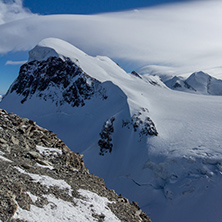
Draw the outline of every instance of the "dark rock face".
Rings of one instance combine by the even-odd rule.
[[[105,122],[102,130],[100,134],[101,139],[98,142],[99,147],[100,145],[100,155],[105,155],[103,154],[108,152],[111,153],[112,151],[113,144],[112,143],[112,135],[114,131],[113,122],[114,124],[115,118],[116,117],[111,117],[110,119]]]
[[[135,71],[132,71],[131,74],[141,79],[143,78]]]
[[[132,116],[131,120],[123,120],[122,123],[122,127],[126,127],[130,129],[132,126],[134,130],[134,132],[139,132],[139,136],[141,137],[150,135],[151,136],[155,135],[156,137],[158,134],[158,133],[154,123],[153,122],[149,117],[145,117],[144,121],[142,118],[142,114],[150,112],[147,109],[143,108],[140,109],[142,110]]]
[[[143,137],[152,136],[157,136],[158,134],[157,130],[153,121],[146,115],[150,112],[145,108],[141,108],[141,110],[133,115],[130,120],[122,120],[122,127],[126,127],[129,129],[133,129],[133,131],[138,133],[140,138],[139,140],[140,142]],[[115,117],[111,117],[106,121],[105,122],[99,135],[100,135],[100,140],[99,138],[98,144],[100,148],[100,152],[99,154],[103,156],[107,153],[111,153],[113,149],[113,141],[114,125]]]
[[[79,193],[79,189],[90,191],[102,197],[106,197],[110,202],[107,206],[120,221],[133,221],[131,222],[145,221],[150,222],[149,217],[139,209],[138,205],[134,202],[130,204],[128,200],[118,195],[112,190],[108,190],[105,185],[103,179],[90,174],[83,163],[82,156],[71,151],[61,140],[56,137],[56,134],[37,125],[33,121],[19,117],[0,109],[0,182],[0,221],[33,221],[31,220],[26,220],[16,217],[18,210],[26,211],[26,215],[30,213],[33,206],[43,210],[46,205],[52,208],[61,209],[59,205],[51,202],[47,197],[53,197],[59,200],[67,202],[73,207],[79,204],[76,200],[85,201],[84,197]],[[107,218],[105,214],[99,214],[93,211],[93,206],[90,205],[88,215],[92,216],[97,221],[103,221]],[[63,184],[64,188],[61,188],[57,183]],[[52,182],[49,184],[43,182],[48,180]]]
[[[19,75],[15,82],[10,89],[10,93],[15,92],[22,97],[21,103],[25,102],[35,94],[39,97],[45,100],[50,100],[58,106],[67,103],[74,107],[83,106],[85,105],[85,100],[89,100],[94,96],[98,96],[102,99],[107,99],[106,91],[98,80],[94,79],[87,75],[84,71],[68,58],[66,58],[64,62],[61,58],[51,57],[44,61],[33,61],[23,65],[20,70]]]

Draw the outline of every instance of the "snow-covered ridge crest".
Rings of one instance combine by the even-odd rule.
[[[81,54],[82,56],[87,55],[72,45],[67,42],[60,39],[52,38],[47,38],[45,39],[44,39],[35,46],[29,53],[29,58],[28,62],[35,61],[33,60],[41,61],[46,60],[50,57],[58,57],[62,59],[65,57],[63,56],[69,57],[71,58],[80,56]]]
[[[39,42],[29,53],[29,58],[28,62],[35,61],[41,61],[39,62],[45,61],[51,57],[55,57],[60,58],[64,61],[68,58],[86,73],[93,78],[94,78],[101,82],[110,81],[117,85],[120,82],[115,80],[118,77],[124,81],[128,79],[129,81],[129,77],[126,72],[113,61],[109,58],[105,56],[97,56],[95,57],[88,55],[79,49],[67,42],[60,39],[54,38],[46,38]]]

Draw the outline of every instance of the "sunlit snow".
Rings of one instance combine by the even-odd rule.
[[[74,203],[65,201],[61,199],[59,199],[52,195],[43,195],[47,199],[49,203],[42,208],[32,205],[31,204],[30,211],[24,210],[18,206],[18,207],[13,217],[15,219],[25,220],[35,222],[40,222],[44,221],[51,222],[56,222],[79,221],[99,221],[92,215],[104,215],[104,222],[117,222],[121,221],[112,213],[107,204],[111,203],[106,197],[101,197],[94,193],[86,190],[78,190],[79,194],[85,199],[79,199],[75,198],[73,199]],[[29,193],[28,194],[34,203],[38,199],[39,198]]]

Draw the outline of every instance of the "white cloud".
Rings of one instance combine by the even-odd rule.
[[[9,60],[7,61],[6,61],[5,65],[21,65],[27,62],[28,61],[13,61]]]
[[[30,11],[29,9],[23,7],[22,2],[22,0],[7,0],[9,1],[0,0],[0,24],[2,24],[16,20],[25,18],[29,17],[33,15]]]
[[[222,15],[221,11],[222,5],[222,1],[191,1],[191,2],[152,8],[142,9],[135,11],[116,13],[112,13],[97,15],[65,15],[37,16],[27,19],[8,23],[0,26],[0,53],[6,53],[13,50],[17,51],[24,50],[29,50],[44,38],[51,37],[60,38],[69,42],[91,55],[105,55],[110,57],[129,70],[136,69],[146,65],[151,65],[167,67],[167,72],[178,74],[202,70],[206,70],[212,71],[216,74],[221,73],[222,43],[222,22]]]

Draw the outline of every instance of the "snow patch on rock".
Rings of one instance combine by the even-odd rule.
[[[71,196],[72,194],[72,189],[70,185],[63,180],[57,180],[51,177],[44,175],[40,175],[36,174],[28,173],[24,170],[18,167],[15,167],[19,172],[25,174],[29,176],[37,183],[39,183],[48,188],[52,187],[50,186],[55,186],[62,190],[68,190],[69,195]]]
[[[52,156],[50,155],[55,156],[62,155],[62,150],[61,150],[57,148],[51,148],[40,146],[36,146],[36,148],[40,153],[41,154],[45,156]]]
[[[27,220],[25,221],[40,222],[44,221],[51,222],[57,222],[80,221],[97,221],[97,217],[101,218],[102,221],[107,222],[111,221],[114,222],[121,222],[112,212],[109,208],[108,205],[111,201],[104,197],[100,197],[100,196],[90,191],[81,189],[77,191],[81,195],[83,199],[78,199],[74,198],[73,202],[64,201],[64,200],[56,198],[54,195],[44,195],[48,202],[43,208],[38,207],[32,204],[29,211],[25,210],[18,206],[18,207],[13,217],[14,219]],[[34,203],[38,198],[30,193],[28,194]]]

